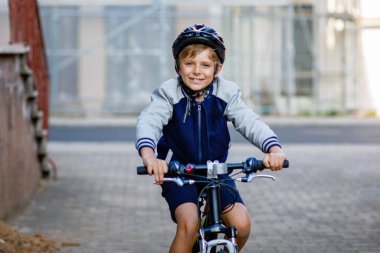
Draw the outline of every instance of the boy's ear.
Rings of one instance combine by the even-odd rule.
[[[214,78],[215,77],[217,77],[222,70],[223,64],[219,63],[216,63],[215,70]]]

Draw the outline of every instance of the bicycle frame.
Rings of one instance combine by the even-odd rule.
[[[237,244],[236,240],[237,236],[237,232],[236,227],[232,226],[225,226],[221,220],[220,199],[220,193],[219,191],[220,187],[219,183],[211,182],[207,190],[207,202],[208,208],[206,218],[208,221],[206,226],[200,227],[198,234],[200,253],[209,253],[212,249],[216,249],[217,245],[222,245],[227,248],[229,253],[237,253]],[[218,236],[219,234],[223,234],[229,239],[219,239],[217,238],[209,241],[205,238],[210,238],[210,236]]]
[[[221,217],[220,202],[220,184],[218,180],[211,180],[207,187],[207,213],[206,215],[207,223],[204,227],[200,226],[198,234],[199,245],[199,249],[201,253],[209,253],[218,246],[221,245],[231,253],[237,253],[237,244],[236,240],[237,236],[237,231],[236,227],[232,226],[225,226],[222,221]],[[220,175],[228,174],[228,167],[224,164],[220,164],[217,162],[213,162],[209,161],[207,164],[207,178],[212,179],[216,179]],[[219,234],[225,235],[226,239],[219,239],[217,238]],[[217,239],[208,240],[211,237]]]
[[[266,178],[275,180],[274,176],[268,175],[256,174],[257,171],[265,169],[263,161],[250,157],[245,162],[239,163],[220,163],[217,161],[212,162],[208,161],[206,165],[203,164],[197,165],[192,164],[184,165],[177,162],[171,162],[168,166],[169,172],[167,174],[175,177],[164,177],[163,182],[173,182],[180,186],[197,183],[196,180],[190,179],[196,170],[203,171],[207,170],[207,197],[206,202],[208,206],[208,211],[205,218],[209,219],[204,227],[201,221],[198,233],[199,242],[194,244],[199,246],[193,246],[193,253],[211,253],[216,251],[217,246],[221,246],[225,247],[217,253],[238,253],[237,238],[237,231],[236,227],[223,224],[221,217],[220,198],[220,188],[222,184],[218,179],[218,175],[228,175],[230,170],[240,169],[242,170],[234,175],[242,173],[246,175],[242,177],[233,179],[234,180],[247,183],[256,178]],[[137,166],[137,174],[144,175],[148,174],[146,166]],[[289,167],[289,161],[285,159],[283,166],[284,169]],[[217,239],[218,235],[224,235],[226,239]],[[199,196],[203,203],[206,197]]]

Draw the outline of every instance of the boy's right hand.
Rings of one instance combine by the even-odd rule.
[[[146,166],[149,175],[154,175],[155,179],[155,183],[161,185],[163,182],[164,174],[168,172],[168,167],[166,161],[156,158],[154,151],[150,148],[149,147],[145,147],[140,150],[140,154],[141,154],[144,166]]]

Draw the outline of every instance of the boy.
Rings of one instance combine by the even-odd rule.
[[[170,149],[172,153],[171,160],[178,161],[183,164],[191,163],[198,164],[205,164],[208,160],[226,162],[230,141],[227,122],[231,121],[236,129],[254,145],[258,147],[265,153],[264,159],[264,165],[273,170],[281,170],[285,157],[277,138],[271,129],[241,100],[240,91],[237,85],[218,76],[221,71],[225,56],[225,48],[223,40],[215,30],[205,25],[196,24],[184,30],[173,43],[173,54],[175,61],[175,66],[178,76],[165,82],[153,92],[151,103],[139,116],[137,124],[137,138],[136,147],[150,175],[154,175],[156,183],[162,185],[162,195],[168,203],[172,218],[177,224],[177,231],[169,252],[174,253],[183,253],[190,252],[197,236],[198,224],[197,204],[198,192],[196,185],[188,185],[180,187],[173,183],[163,183],[164,174],[167,170],[166,155]],[[222,220],[228,225],[237,227],[238,234],[237,243],[240,251],[243,247],[249,236],[251,224],[250,219],[241,197],[233,198],[222,187],[221,192],[221,200],[222,210],[235,202],[232,209],[222,215]],[[236,189],[234,181],[228,179],[229,184]],[[158,154],[156,158],[155,152],[156,148]]]

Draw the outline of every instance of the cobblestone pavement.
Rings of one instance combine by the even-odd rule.
[[[315,145],[293,144],[284,146],[292,167],[273,174],[278,179],[274,182],[262,180],[238,185],[248,207],[253,223],[251,236],[243,252],[292,252],[309,253],[332,252],[364,252],[380,252],[380,144],[334,145]],[[66,248],[62,252],[81,253],[128,253],[167,252],[169,246],[175,231],[175,226],[170,219],[165,201],[160,197],[160,188],[152,184],[152,177],[136,175],[135,168],[140,162],[132,143],[120,144],[50,143],[50,153],[57,165],[58,171],[57,180],[49,182],[43,191],[39,193],[25,210],[9,222],[23,233],[42,233],[61,240],[77,243],[81,246]],[[239,162],[251,155],[252,147],[244,144],[236,144],[231,147],[230,162]],[[259,157],[263,156],[256,150],[252,150]]]

